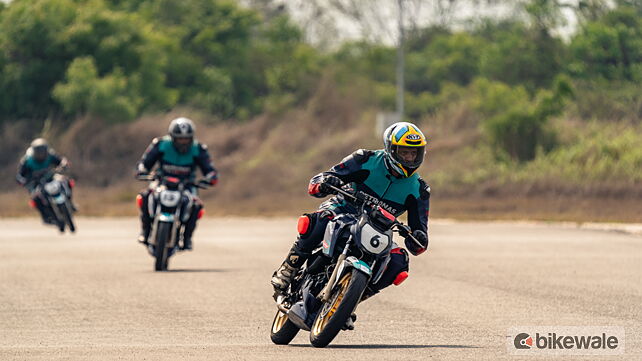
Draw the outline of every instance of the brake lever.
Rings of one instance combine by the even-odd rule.
[[[355,201],[359,201],[361,199],[355,195],[349,193],[342,189],[338,187],[336,187],[330,184],[325,184],[325,186],[326,186],[336,191],[337,191],[338,194],[341,194],[350,198]]]
[[[398,222],[397,223],[398,228],[397,232],[401,234],[401,233],[399,229],[400,227],[406,235],[402,235],[405,239],[410,238],[419,248],[423,248],[424,246],[412,235],[412,231],[409,227],[402,223]]]

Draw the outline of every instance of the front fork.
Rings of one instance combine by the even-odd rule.
[[[175,212],[173,216],[173,227],[172,227],[169,241],[166,246],[170,249],[174,247],[177,242],[178,235],[181,225],[181,220],[180,215],[181,205],[179,204],[176,208]],[[150,244],[156,246],[157,231],[161,216],[161,206],[158,202],[154,213],[154,217],[152,225],[152,231],[148,239]]]
[[[328,302],[331,296],[331,291],[335,284],[339,274],[340,269],[342,269],[341,265],[342,265],[347,257],[347,253],[349,248],[351,237],[347,242],[342,252],[339,256],[337,260],[336,265],[330,278],[326,285],[319,294],[318,298],[324,303]]]
[[[336,265],[330,278],[327,284],[319,294],[318,299],[324,303],[328,302],[332,294],[332,290],[340,277],[346,269],[354,269],[366,274],[369,278],[372,277],[372,271],[377,263],[377,260],[371,265],[369,265],[363,261],[353,256],[346,256],[349,248],[350,241],[349,239],[343,251],[338,257]]]

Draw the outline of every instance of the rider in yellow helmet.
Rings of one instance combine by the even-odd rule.
[[[384,150],[358,150],[327,171],[313,177],[309,185],[309,195],[320,198],[335,194],[335,196],[322,203],[318,211],[300,217],[298,227],[299,235],[284,262],[274,273],[271,282],[277,292],[286,292],[297,271],[305,262],[316,247],[321,243],[328,221],[338,214],[349,212],[357,212],[355,208],[345,201],[343,197],[327,186],[348,187],[363,193],[372,200],[376,200],[380,206],[397,217],[407,211],[409,225],[415,238],[421,242],[421,247],[406,239],[406,248],[415,256],[424,252],[428,245],[428,221],[430,188],[416,172],[424,160],[427,139],[418,127],[412,123],[398,122],[386,129],[383,136]],[[391,250],[391,259],[384,274],[374,287],[366,290],[366,298],[387,286],[400,283],[408,276],[408,254],[402,247],[396,247]]]

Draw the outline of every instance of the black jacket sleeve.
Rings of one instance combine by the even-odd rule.
[[[196,163],[202,172],[206,181],[213,185],[218,182],[218,172],[214,166],[210,156],[206,145],[199,144],[199,152],[196,158]]]
[[[51,164],[52,164],[57,167],[58,166],[62,164],[63,162],[64,157],[62,157],[58,155],[55,153],[50,153]],[[65,162],[66,164],[66,159]]]
[[[18,171],[16,175],[16,180],[19,184],[23,186],[26,185],[29,180],[31,176],[31,170],[27,167],[26,163],[26,159],[27,158],[23,157],[20,162],[18,167]]]
[[[159,161],[162,155],[159,149],[159,138],[154,138],[150,145],[146,149],[137,165],[137,171],[141,173],[149,173],[157,162]]]
[[[311,180],[308,189],[309,194],[315,197],[320,198],[327,196],[327,194],[320,192],[319,187],[322,182],[324,177],[330,175],[338,177],[343,183],[360,182],[364,181],[368,175],[368,171],[362,169],[362,165],[375,153],[369,150],[360,149],[346,157],[338,164],[334,166],[328,171],[317,174]]]
[[[410,227],[413,231],[420,230],[428,234],[428,221],[429,215],[430,193],[430,186],[422,179],[419,180],[420,186],[419,195],[418,199],[413,196],[409,196],[406,200],[406,206],[408,214],[408,222]]]

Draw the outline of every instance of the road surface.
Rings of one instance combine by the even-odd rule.
[[[268,279],[285,255],[295,235],[296,219],[203,219],[195,235],[195,251],[171,258],[169,272],[153,273],[153,260],[135,240],[138,230],[137,219],[102,219],[80,218],[77,235],[62,235],[32,219],[0,219],[0,360],[180,360],[184,359],[233,360],[331,360],[362,359],[403,360],[443,359],[458,360],[513,359],[506,345],[508,329],[515,326],[622,326],[626,332],[626,355],[608,359],[642,360],[642,236],[556,225],[505,223],[469,223],[435,222],[431,225],[431,247],[428,253],[411,260],[410,278],[398,288],[393,286],[359,306],[355,331],[341,333],[326,350],[310,347],[307,333],[301,331],[290,346],[276,346],[269,341],[269,330],[275,310]]]

